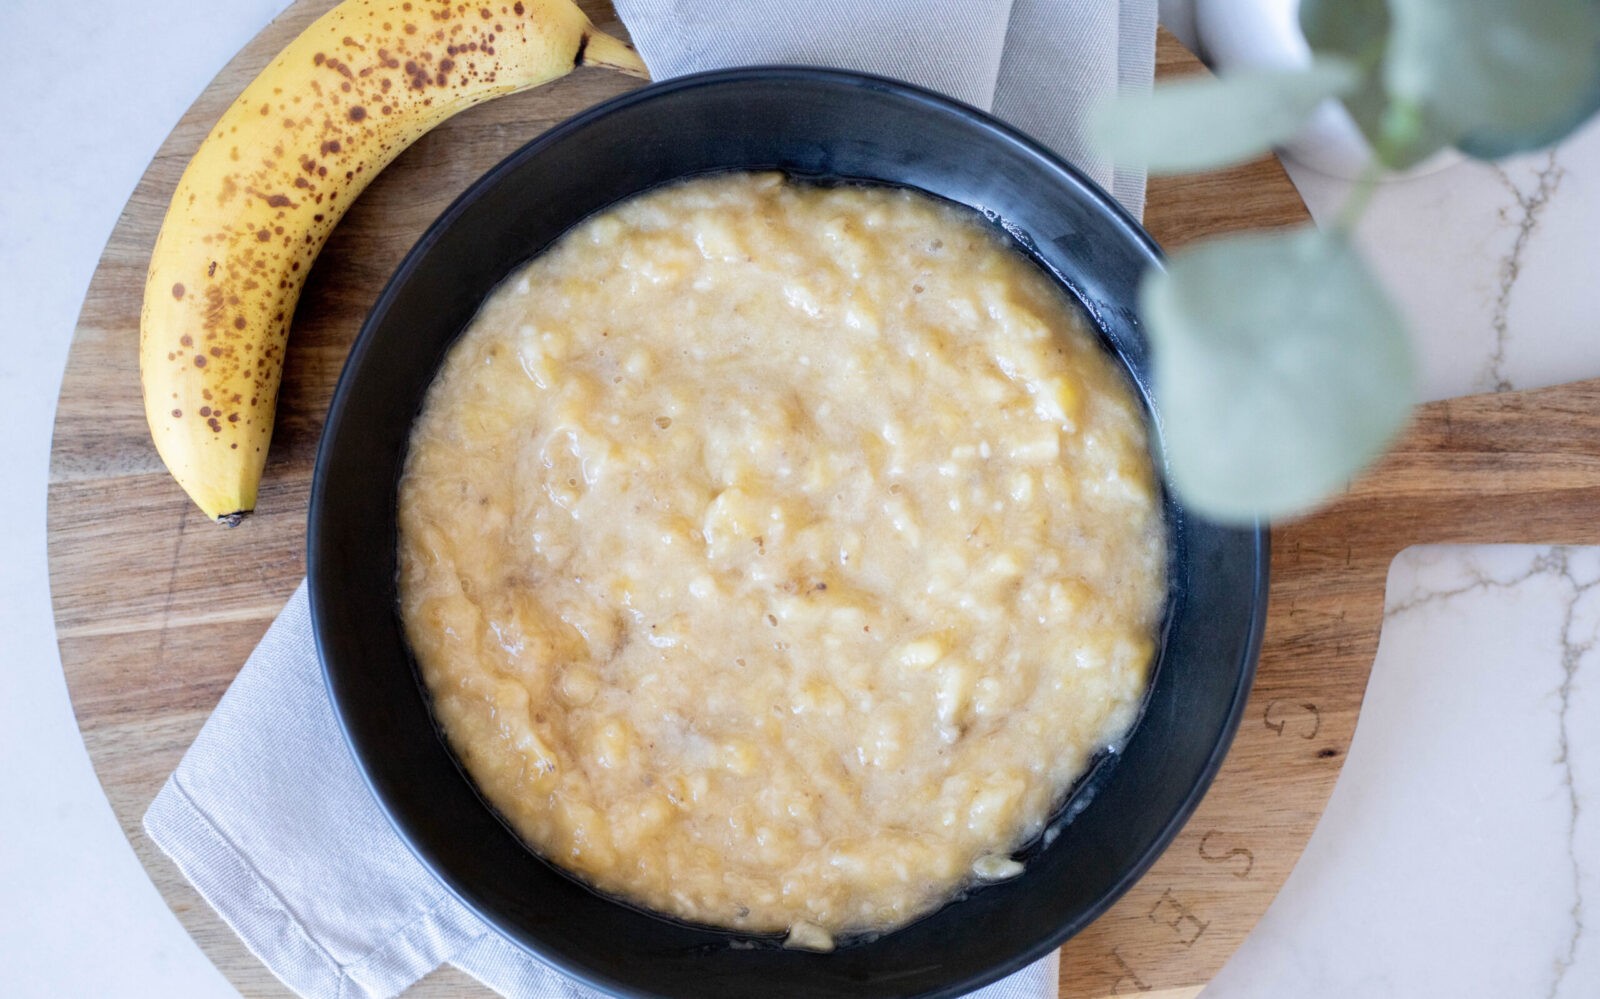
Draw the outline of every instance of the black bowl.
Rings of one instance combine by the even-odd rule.
[[[1167,503],[1173,549],[1166,636],[1142,717],[1120,752],[1101,762],[1059,814],[1050,845],[1036,845],[1021,877],[974,892],[906,928],[823,955],[767,947],[734,948],[735,935],[655,917],[585,889],[531,853],[480,798],[436,730],[396,613],[396,491],[410,426],[442,357],[497,282],[588,215],[631,195],[688,175],[733,169],[780,170],[801,178],[868,181],[913,187],[977,209],[1001,224],[1080,301],[1142,391],[1148,383],[1147,349],[1133,308],[1139,276],[1159,262],[1153,241],[1103,191],[1037,144],[977,110],[904,84],[845,72],[795,68],[758,68],[705,74],[654,85],[603,104],[532,141],[473,185],[425,234],[384,289],[351,352],[330,408],[311,493],[308,564],[315,633],[333,705],[358,765],[400,837],[459,899],[508,938],[579,980],[623,996],[736,997],[954,996],[991,982],[1048,953],[1100,914],[1150,866],[1193,810],[1221,763],[1249,690],[1264,617],[1267,575],[1265,531],[1222,529]]]

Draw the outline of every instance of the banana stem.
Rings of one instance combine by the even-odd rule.
[[[575,65],[589,65],[609,68],[629,76],[649,81],[650,77],[649,71],[638,54],[630,45],[600,31],[594,30],[587,35],[575,61]]]

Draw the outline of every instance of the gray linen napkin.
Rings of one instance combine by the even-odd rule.
[[[1111,93],[1148,90],[1153,80],[1157,0],[777,0],[614,0],[633,41],[657,80],[705,70],[764,63],[825,65],[881,74],[914,83],[988,110],[1044,143],[1095,180],[1137,217],[1143,217],[1145,171],[1111,165],[1092,154],[1081,128],[1090,106]]]
[[[435,881],[396,836],[371,798],[340,736],[322,685],[303,583],[243,668],[145,816],[145,829],[264,964],[299,995],[331,999],[378,999],[395,995],[444,962],[452,963],[507,997],[589,999],[594,993],[567,980],[494,933]],[[1152,74],[1156,0],[885,0],[881,3],[736,0],[718,4],[673,0],[618,0],[617,7],[656,78],[729,65],[776,62],[834,65],[903,78],[998,112],[1077,163],[1137,215],[1143,209],[1143,174],[1087,159],[1078,126],[1087,103],[1119,87],[1148,87]],[[1055,955],[975,994],[986,999],[1043,999],[1057,995]]]

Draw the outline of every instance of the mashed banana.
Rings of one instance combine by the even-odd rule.
[[[1141,410],[1123,376],[1069,302],[1035,267],[970,214],[903,190],[797,185],[775,175],[725,175],[655,191],[587,220],[499,288],[448,356],[416,423],[400,492],[400,590],[405,627],[447,737],[481,789],[536,851],[603,890],[677,918],[749,931],[790,931],[793,944],[826,949],[833,933],[890,929],[936,907],[967,883],[1016,873],[1008,854],[1036,834],[1093,754],[1130,726],[1143,694],[1164,599],[1164,531]]]

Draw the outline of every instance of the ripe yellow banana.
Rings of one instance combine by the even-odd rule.
[[[429,129],[469,106],[560,78],[578,65],[594,64],[645,77],[645,66],[629,46],[598,31],[570,0],[343,0],[290,43],[226,111],[191,160],[176,189],[152,254],[141,319],[140,366],[147,420],[160,455],[173,475],[207,515],[232,527],[253,508],[266,457],[291,316],[310,266],[344,211],[379,171]]]

